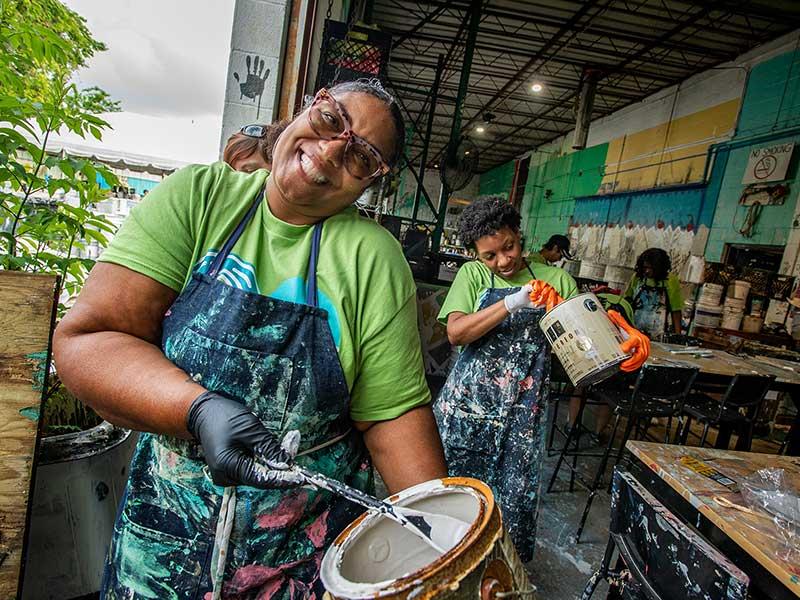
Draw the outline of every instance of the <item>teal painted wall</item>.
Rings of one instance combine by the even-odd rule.
[[[512,160],[480,175],[479,196],[498,195],[508,199],[513,181],[515,169],[515,161]]]
[[[788,52],[756,65],[751,71],[744,97],[737,133],[731,141],[719,146],[710,178],[708,198],[716,199],[716,208],[706,250],[706,260],[721,261],[726,244],[739,243],[773,245],[783,245],[787,243],[797,202],[799,188],[798,167],[800,160],[800,131],[786,131],[800,126],[800,53]],[[787,177],[790,192],[783,205],[764,206],[753,237],[746,238],[739,233],[747,213],[747,206],[739,206],[739,199],[745,187],[741,182],[751,150],[758,147],[794,141],[796,145]]]
[[[553,234],[566,234],[574,212],[576,197],[596,195],[602,181],[609,144],[605,143],[579,151],[552,157],[539,164],[531,166],[522,203],[523,229],[527,249],[537,250]]]

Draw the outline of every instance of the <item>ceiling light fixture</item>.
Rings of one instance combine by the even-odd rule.
[[[485,132],[485,128],[482,126],[477,126],[476,128],[476,132],[479,133],[483,133]]]
[[[542,84],[537,82],[532,84],[531,89],[534,93],[538,93],[542,91],[543,90],[543,86]]]

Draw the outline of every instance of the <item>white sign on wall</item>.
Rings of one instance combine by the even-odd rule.
[[[749,184],[766,182],[781,181],[785,179],[795,143],[779,144],[752,149],[749,158],[742,181],[743,184]]]

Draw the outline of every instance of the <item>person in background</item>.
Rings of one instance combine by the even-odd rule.
[[[635,271],[623,295],[630,303],[634,311],[634,326],[653,339],[669,332],[681,333],[681,311],[683,307],[683,302],[679,278],[671,272],[671,261],[667,252],[659,248],[650,248],[643,252],[637,259]]]
[[[504,521],[523,561],[530,561],[534,553],[540,471],[542,462],[550,361],[550,348],[538,324],[545,311],[531,300],[531,279],[545,282],[566,300],[579,292],[575,280],[562,269],[541,264],[528,264],[523,257],[520,241],[520,215],[512,205],[500,198],[474,202],[463,210],[458,227],[460,239],[478,258],[461,266],[437,317],[446,327],[450,343],[462,349],[434,406],[450,475],[476,477],[490,485],[500,505]]]
[[[251,173],[259,169],[271,170],[272,156],[272,151],[279,136],[289,124],[288,119],[270,125],[260,124],[252,124],[243,126],[240,130],[229,137],[223,152],[223,161],[237,171]]]
[[[548,265],[557,263],[563,259],[571,260],[572,256],[570,252],[570,240],[564,235],[557,234],[551,236],[538,252],[531,253],[529,257],[531,262]]]
[[[418,329],[415,285],[397,240],[375,222],[359,217],[352,204],[368,186],[377,184],[402,155],[405,128],[397,103],[376,80],[359,80],[319,91],[311,104],[276,137],[270,172],[240,173],[221,163],[188,166],[167,177],[134,209],[92,271],[80,295],[55,332],[53,349],[61,380],[74,394],[113,424],[141,431],[108,554],[102,598],[133,598],[323,598],[318,566],[327,547],[363,509],[310,485],[291,468],[295,463],[373,493],[371,460],[391,493],[447,474],[423,368]]]

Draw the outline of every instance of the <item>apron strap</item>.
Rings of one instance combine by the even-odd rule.
[[[315,224],[312,239],[312,246],[307,269],[307,278],[306,303],[314,307],[318,307],[317,287],[317,267],[320,248],[322,229],[324,221]]]
[[[523,258],[523,263],[531,275],[532,279],[537,279],[530,265]],[[495,279],[495,275],[494,271],[491,271],[490,291],[493,291],[495,287],[494,285]]]
[[[233,247],[239,239],[246,227],[252,219],[255,213],[264,197],[264,189],[262,188],[252,204],[248,211],[225,242],[220,250],[217,254],[209,268],[208,275],[211,279],[215,279],[222,268]]]

